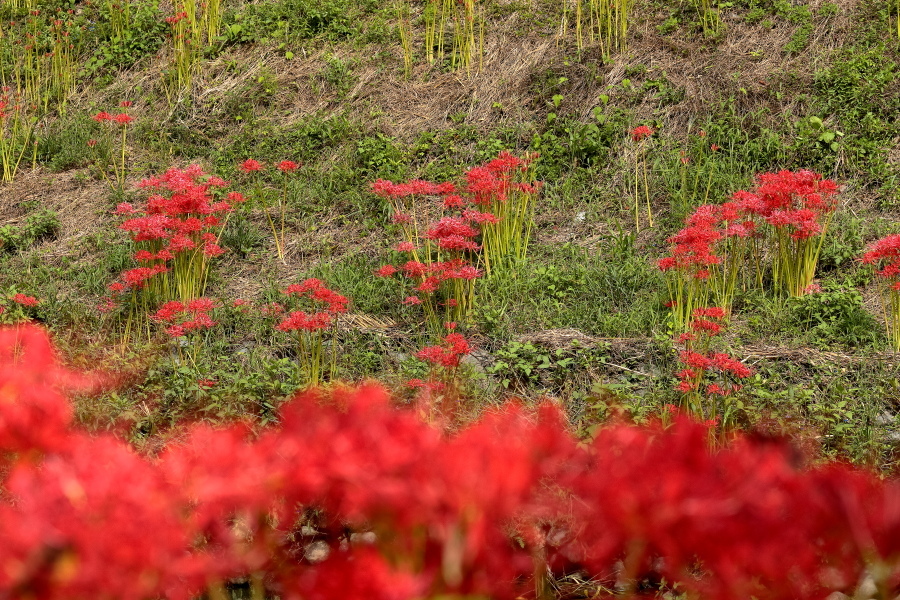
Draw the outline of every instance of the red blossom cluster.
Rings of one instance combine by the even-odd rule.
[[[387,200],[392,210],[392,222],[400,225],[405,239],[397,245],[396,251],[411,254],[412,260],[401,266],[385,265],[376,271],[376,275],[387,278],[399,272],[411,279],[410,286],[416,294],[407,294],[404,303],[408,305],[424,305],[435,327],[441,322],[435,307],[443,302],[446,317],[466,319],[474,297],[472,281],[484,274],[475,261],[481,260],[488,269],[491,260],[486,255],[479,257],[478,252],[502,254],[509,252],[509,230],[525,228],[524,222],[530,208],[521,214],[513,211],[506,215],[508,199],[515,194],[535,194],[541,184],[518,182],[517,176],[528,169],[531,159],[522,159],[503,151],[497,158],[466,172],[466,184],[461,190],[451,182],[436,183],[420,180],[398,183],[379,179],[370,185],[373,193]],[[424,213],[430,216],[438,209],[441,215],[424,228],[424,240],[419,239],[420,231],[418,223]],[[416,204],[414,199],[435,197],[439,200],[436,206],[425,203]],[[439,299],[432,297],[448,280]],[[503,227],[505,234],[497,235]]]
[[[38,298],[21,293],[16,293],[4,299],[0,298],[0,324],[11,324],[25,322],[29,321],[33,315],[33,311],[26,310],[38,307],[42,303]]]
[[[718,411],[715,399],[718,396],[727,396],[742,388],[735,381],[749,377],[752,373],[751,369],[741,362],[724,353],[710,351],[711,339],[721,334],[727,312],[721,307],[700,307],[692,311],[692,317],[689,323],[689,331],[680,334],[677,341],[685,346],[679,354],[679,361],[683,366],[676,374],[679,381],[676,388],[686,396],[685,401],[688,409],[696,416],[708,417],[715,423]],[[710,399],[704,403],[703,396]]]
[[[184,11],[181,11],[165,18],[165,22],[173,27],[183,20],[188,19],[188,13]]]
[[[102,111],[92,116],[92,119],[100,123],[107,122],[115,123],[119,125],[126,126],[132,123],[135,119],[126,113],[121,113],[113,115]]]
[[[344,296],[326,287],[322,280],[311,278],[299,284],[291,284],[282,292],[287,296],[300,299],[306,299],[312,302],[317,309],[308,313],[302,310],[290,312],[286,318],[275,327],[279,330],[284,332],[297,331],[314,331],[326,329],[332,325],[334,317],[346,313],[349,300]],[[319,310],[320,305],[323,309]]]
[[[419,351],[415,356],[434,365],[449,369],[453,369],[459,366],[460,359],[471,352],[471,347],[468,342],[462,334],[455,332],[451,332],[443,338],[443,345],[428,346]]]
[[[409,260],[398,268],[392,265],[384,265],[375,271],[375,275],[381,277],[390,277],[398,273],[409,280],[411,288],[417,294],[406,297],[403,303],[409,305],[423,304],[423,297],[430,297],[441,289],[442,283],[455,280],[470,282],[482,276],[482,271],[473,266],[463,259],[457,258],[446,261],[426,263],[413,260]],[[451,308],[456,306],[458,299],[451,297],[445,300],[445,304]]]
[[[505,202],[514,191],[535,194],[542,186],[542,182],[516,182],[517,174],[526,172],[533,161],[535,157],[519,158],[506,151],[500,153],[498,157],[481,166],[470,169],[466,174],[466,192],[471,196],[473,203],[480,207],[496,209]]]
[[[784,170],[777,173],[765,173],[757,175],[757,188],[751,192],[739,191],[733,197],[747,216],[758,215],[775,228],[787,228],[794,239],[805,239],[821,233],[824,217],[834,211],[837,206],[836,199],[838,188],[834,181],[822,178],[821,174],[806,170],[794,172]]]
[[[531,413],[514,404],[488,413],[481,420],[450,435],[395,407],[379,387],[305,393],[282,407],[279,426],[255,431],[244,425],[220,428],[195,424],[157,458],[143,458],[116,438],[83,434],[71,428],[72,410],[58,386],[71,384],[73,375],[58,366],[44,332],[28,327],[0,331],[0,488],[0,595],[50,600],[80,597],[189,599],[220,588],[225,581],[244,576],[284,600],[356,598],[411,600],[415,598],[477,596],[512,600],[542,587],[543,578],[579,570],[606,587],[623,585],[638,594],[636,582],[648,577],[665,578],[693,597],[774,600],[826,598],[833,590],[851,595],[866,570],[875,576],[878,597],[894,597],[900,589],[900,484],[842,465],[806,468],[799,464],[796,452],[781,441],[745,438],[711,451],[706,428],[678,418],[670,428],[615,425],[601,428],[591,442],[581,443],[567,432],[559,409],[546,405]]]
[[[791,238],[804,239],[822,232],[822,218],[836,209],[836,183],[810,171],[802,170],[797,172],[785,171],[757,175],[757,188],[752,191],[738,191],[733,195],[732,200],[721,205],[702,205],[685,220],[687,226],[669,240],[674,247],[672,255],[659,261],[660,270],[685,269],[703,272],[705,266],[721,263],[721,258],[714,253],[717,243],[726,238],[745,238],[756,234],[758,225],[757,216],[775,228],[788,227]]]
[[[185,303],[177,301],[171,301],[164,303],[156,313],[149,318],[154,321],[167,324],[166,333],[173,338],[184,336],[191,332],[211,328],[219,323],[212,318],[210,313],[216,306],[216,301],[210,298],[199,298]]]
[[[631,136],[633,141],[638,142],[653,135],[654,131],[648,126],[644,125],[640,125],[631,130]]]
[[[879,268],[875,274],[888,281],[891,289],[896,291],[900,290],[900,234],[892,234],[870,244],[861,258],[861,262],[865,264],[876,264]]]
[[[668,239],[672,247],[671,255],[658,261],[658,268],[663,271],[678,270],[698,279],[708,279],[710,275],[709,267],[723,263],[717,247],[722,240],[728,238],[747,238],[756,232],[756,223],[745,212],[740,203],[732,201],[719,205],[704,205],[697,208],[684,222],[687,226]]]
[[[740,190],[733,195],[731,200],[720,205],[704,205],[697,208],[685,221],[686,227],[670,238],[671,255],[658,261],[658,268],[682,280],[681,288],[709,280],[705,294],[713,293],[717,302],[729,307],[741,270],[754,271],[758,281],[762,280],[761,264],[762,252],[759,243],[751,250],[748,240],[767,242],[775,246],[770,254],[773,265],[771,271],[777,285],[783,285],[793,297],[810,291],[820,248],[812,238],[824,235],[830,216],[837,207],[835,182],[811,171],[801,170],[758,174],[756,188],[751,191]],[[672,303],[683,302],[694,294],[675,289],[670,285]],[[755,269],[745,269],[744,260],[752,257]],[[690,306],[679,320],[687,322]],[[705,296],[698,300],[701,305]]]
[[[24,307],[35,307],[39,305],[40,301],[35,297],[26,295],[22,293],[15,293],[10,299],[11,301]]]
[[[239,164],[238,167],[243,173],[251,173],[263,171],[265,170],[266,166],[265,164],[252,158],[248,158]],[[276,169],[286,174],[298,170],[303,164],[288,160],[282,160],[276,165]]]
[[[883,281],[886,293],[881,297],[888,335],[895,350],[900,351],[900,234],[893,234],[870,244],[860,259],[862,263],[875,265],[877,269],[874,273]]]
[[[217,177],[208,175],[196,164],[184,169],[171,168],[160,176],[142,180],[137,186],[150,192],[145,208],[139,210],[127,202],[119,203],[113,214],[129,217],[119,227],[129,233],[137,248],[134,257],[140,266],[124,272],[120,280],[108,286],[114,298],[130,290],[143,289],[158,275],[172,271],[177,272],[176,283],[194,280],[193,293],[178,294],[185,299],[201,294],[208,260],[220,255],[225,251],[217,244],[225,216],[233,210],[233,206],[245,200],[239,192],[230,192],[222,199],[220,190],[228,183]]]

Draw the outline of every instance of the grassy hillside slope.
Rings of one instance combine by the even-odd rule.
[[[58,7],[70,22],[76,81],[73,93],[34,108],[36,145],[25,152],[14,180],[0,187],[0,289],[42,299],[29,314],[53,329],[72,361],[124,373],[118,391],[82,400],[80,418],[98,428],[124,420],[137,442],[187,416],[271,418],[278,401],[302,383],[291,340],[266,321],[230,308],[189,362],[158,327],[127,332],[127,319],[96,310],[121,272],[134,266],[133,250],[112,211],[123,200],[140,204],[148,195],[133,184],[173,167],[197,163],[249,196],[262,188],[272,203],[282,197],[283,175],[271,167],[284,159],[303,163],[288,183],[284,260],[279,260],[265,211],[257,204],[232,216],[219,241],[227,251],[212,270],[206,294],[229,306],[237,297],[260,305],[278,300],[285,286],[316,276],[351,299],[351,313],[330,343],[339,348],[335,378],[350,381],[376,377],[403,389],[404,380],[426,377],[429,368],[414,353],[435,340],[392,282],[372,275],[382,265],[397,260],[398,230],[384,201],[369,190],[374,179],[452,181],[503,151],[540,153],[533,175],[543,183],[529,259],[508,276],[479,280],[472,322],[459,326],[477,349],[463,362],[462,419],[505,395],[560,398],[580,432],[616,415],[643,421],[681,398],[674,387],[678,363],[664,279],[656,265],[688,214],[700,204],[723,202],[762,172],[811,169],[839,182],[840,202],[821,252],[817,276],[822,292],[789,300],[770,286],[738,292],[723,347],[755,370],[724,406],[729,424],[802,434],[830,454],[893,468],[900,386],[871,269],[856,260],[869,242],[900,230],[897,213],[900,74],[895,8],[884,2],[797,0],[738,0],[717,3],[717,28],[704,27],[701,13],[689,1],[641,0],[631,6],[626,49],[605,55],[595,43],[578,44],[574,26],[563,30],[563,10],[557,2],[485,0],[483,50],[471,72],[425,59],[423,6],[412,4],[413,63],[406,73],[396,5],[363,0],[225,1],[221,31],[196,63],[187,87],[172,84],[171,6],[146,0],[131,1],[131,23],[117,34],[106,2],[45,1],[35,16],[9,2],[2,10],[5,79],[15,71],[16,41],[32,27],[48,32]],[[121,101],[131,101],[123,190],[103,179],[120,160],[118,130],[91,118],[99,111],[118,112]],[[633,201],[638,148],[643,148],[653,226],[635,226]],[[642,124],[656,131],[644,147],[634,143],[628,132]],[[250,157],[270,167],[260,175],[242,172],[238,165]]]

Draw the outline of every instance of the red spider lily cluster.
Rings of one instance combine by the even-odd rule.
[[[826,225],[825,220],[837,207],[835,195],[839,189],[834,181],[822,178],[820,174],[805,169],[797,172],[785,171],[757,175],[757,188],[751,192],[743,191],[737,192],[734,197],[748,216],[759,216],[776,229],[785,228],[789,237],[799,240],[811,238],[823,232]]]
[[[207,175],[197,164],[184,169],[171,168],[161,176],[142,180],[138,187],[149,191],[150,195],[144,208],[138,211],[129,203],[120,203],[114,213],[129,217],[119,227],[128,232],[137,249],[134,258],[140,266],[124,272],[120,280],[109,286],[113,303],[122,295],[137,291],[144,307],[175,298],[185,302],[201,297],[205,288],[211,259],[222,254],[223,250],[218,244],[219,235],[234,205],[243,201],[242,195],[234,191],[224,196],[220,190],[228,184],[217,177]]]
[[[633,141],[638,142],[652,136],[655,131],[648,126],[644,125],[640,125],[631,130],[630,134]]]
[[[0,330],[0,445],[0,567],[0,593],[13,597],[190,598],[220,592],[229,579],[248,578],[260,598],[264,592],[287,599],[364,597],[397,600],[443,596],[479,596],[511,600],[546,588],[546,577],[579,570],[606,587],[621,586],[636,595],[636,581],[661,577],[698,598],[820,599],[837,590],[850,595],[866,571],[874,576],[878,597],[893,597],[900,588],[900,484],[843,465],[803,468],[794,450],[779,441],[741,437],[722,449],[710,450],[706,428],[679,418],[671,428],[615,425],[601,429],[590,443],[581,443],[567,432],[559,410],[546,404],[533,414],[513,404],[488,414],[480,421],[450,435],[391,405],[388,395],[379,387],[304,394],[283,406],[279,426],[252,432],[247,426],[193,426],[156,458],[143,458],[116,438],[83,434],[72,427],[72,410],[61,390],[89,382],[59,367],[45,334],[34,327]]]
[[[471,352],[471,347],[468,342],[462,334],[456,332],[452,332],[443,338],[443,345],[428,346],[419,351],[415,356],[434,365],[449,369],[453,369],[459,366],[461,358]]]
[[[275,328],[284,332],[302,330],[313,331],[330,327],[335,317],[346,313],[349,300],[344,296],[326,287],[322,280],[311,278],[299,284],[291,284],[282,292],[287,296],[299,299],[307,299],[323,309],[308,314],[301,310],[292,312]]]
[[[541,184],[519,181],[527,177],[533,156],[522,159],[504,152],[498,158],[466,172],[466,185],[460,190],[451,182],[437,183],[417,179],[401,184],[379,179],[372,184],[372,191],[389,202],[392,213],[392,221],[400,226],[404,239],[396,248],[398,252],[409,254],[412,259],[401,265],[385,265],[375,273],[385,278],[399,273],[409,280],[409,287],[415,294],[407,294],[404,303],[410,305],[424,305],[427,317],[436,330],[444,320],[467,320],[474,301],[474,280],[482,276],[482,267],[486,272],[511,258],[524,258],[532,226],[533,199]],[[424,215],[431,215],[439,209],[441,215],[422,230],[419,224]],[[422,197],[437,197],[436,206],[415,200]],[[441,305],[444,309],[443,319],[439,312]]]
[[[481,222],[484,249],[483,257],[485,269],[490,273],[492,268],[501,271],[526,258],[533,225],[534,204],[543,183],[533,181],[532,164],[539,157],[535,154],[519,158],[507,152],[501,152],[497,158],[466,173],[467,186],[466,190],[472,197],[473,201],[484,213]]]
[[[403,303],[407,305],[422,305],[429,323],[434,326],[442,322],[441,313],[448,319],[467,317],[474,300],[474,280],[482,276],[482,272],[473,263],[473,253],[481,248],[475,239],[481,233],[478,220],[483,214],[474,209],[465,209],[466,201],[456,193],[455,187],[452,183],[435,184],[419,180],[398,184],[379,179],[372,186],[373,191],[390,202],[394,211],[392,220],[401,226],[406,239],[397,245],[397,252],[408,255],[409,259],[399,266],[384,265],[374,273],[380,277],[391,277],[398,273],[405,281],[406,294]],[[420,195],[440,197],[443,210],[459,211],[458,216],[447,215],[430,224],[424,234],[424,240],[420,240],[416,213],[421,207],[412,206],[410,198]]]
[[[406,382],[406,386],[420,389],[417,399],[420,409],[420,413],[431,421],[447,420],[453,417],[457,409],[460,395],[460,380],[459,367],[462,358],[471,353],[472,347],[469,342],[462,334],[455,331],[457,323],[449,322],[444,325],[450,332],[442,338],[441,344],[425,347],[415,354],[417,358],[430,363],[432,369],[426,381],[415,379]]]
[[[769,271],[775,287],[783,289],[791,296],[801,296],[811,289],[822,240],[833,212],[837,207],[835,183],[814,172],[803,170],[795,172],[764,173],[757,176],[757,187],[752,191],[739,191],[725,204],[700,206],[685,221],[686,227],[670,238],[672,254],[658,262],[659,268],[668,274],[670,297],[677,323],[682,327],[686,326],[694,308],[706,305],[710,298],[729,310],[738,283],[761,285],[763,278],[763,259],[768,258],[771,263]],[[745,279],[740,281],[742,271]]]
[[[9,300],[24,307],[35,307],[40,304],[40,300],[35,297],[31,296],[21,293],[15,293]]]
[[[862,263],[875,265],[878,267],[875,274],[883,284],[882,289],[882,304],[887,331],[895,350],[900,351],[900,234],[894,234],[878,240],[867,247],[866,251],[860,259]]]
[[[289,303],[311,306],[312,310],[293,310],[274,328],[283,332],[296,334],[297,346],[297,353],[309,384],[315,386],[321,382],[327,365],[332,376],[334,372],[337,353],[337,349],[333,339],[329,349],[324,346],[324,335],[326,330],[334,328],[336,319],[347,312],[349,301],[346,297],[328,288],[320,279],[310,278],[299,284],[290,284],[283,292],[288,298]],[[285,310],[282,305],[274,303],[263,308],[271,316],[279,315]]]
[[[740,361],[724,353],[711,351],[711,341],[721,333],[727,312],[721,307],[702,307],[694,309],[689,325],[689,330],[678,337],[678,342],[684,345],[684,349],[679,353],[679,361],[683,367],[675,374],[679,381],[676,388],[684,394],[684,405],[696,417],[716,423],[723,414],[727,417],[727,412],[718,406],[717,398],[728,396],[742,388],[736,381],[749,377],[753,371]]]
[[[149,318],[154,321],[167,325],[166,332],[172,338],[185,336],[191,332],[200,331],[211,328],[219,323],[212,318],[210,313],[216,306],[216,301],[210,298],[200,298],[184,303],[177,301],[171,301],[164,303],[156,313]]]

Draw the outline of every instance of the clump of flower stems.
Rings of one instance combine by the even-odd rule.
[[[719,399],[724,399],[742,388],[736,381],[749,377],[752,373],[750,368],[727,354],[712,351],[712,339],[720,335],[727,312],[721,307],[698,307],[692,311],[688,331],[679,335],[677,341],[684,346],[679,353],[679,361],[682,367],[676,375],[679,381],[676,387],[682,394],[682,405],[693,417],[715,426],[721,423],[727,426],[730,416],[725,407],[720,405]]]
[[[127,112],[132,105],[131,101],[122,101],[119,106],[125,110],[115,115],[102,111],[91,117],[100,124],[111,124],[119,127],[121,133],[117,135],[113,130],[108,129],[104,141],[104,148],[115,152],[112,164],[113,170],[113,178],[108,173],[108,165],[100,161],[101,156],[97,148],[97,140],[88,140],[88,146],[92,149],[94,156],[94,164],[101,175],[107,182],[112,190],[120,194],[124,193],[126,176],[127,176],[126,162],[127,142],[129,127],[134,120]],[[114,149],[118,144],[118,150]]]
[[[170,33],[172,44],[172,65],[167,76],[167,91],[170,102],[190,88],[194,72],[205,50],[213,45],[220,33],[222,16],[221,0],[208,0],[200,3],[196,0],[182,0],[175,4],[174,13],[165,19],[171,28]]]
[[[13,180],[18,170],[25,153],[33,146],[33,132],[36,121],[21,95],[12,93],[8,88],[4,88],[0,96],[0,163],[2,163],[2,181],[8,182]]]
[[[531,180],[531,157],[521,159],[508,153],[501,153],[498,158],[466,172],[466,185],[460,190],[450,181],[439,184],[418,180],[400,184],[379,180],[373,183],[372,190],[388,202],[394,223],[400,226],[404,240],[395,248],[399,253],[409,255],[410,260],[398,265],[386,265],[376,274],[387,277],[400,273],[415,294],[408,294],[404,302],[409,305],[421,305],[432,328],[438,331],[445,321],[467,322],[471,317],[475,294],[475,280],[488,272],[495,274],[509,273],[526,255],[533,225],[534,202],[541,185]],[[420,222],[429,216],[436,219],[422,232]],[[427,202],[428,197],[437,197],[438,203]]]
[[[129,233],[136,248],[134,258],[139,266],[124,272],[119,280],[108,286],[111,294],[101,306],[101,311],[110,312],[126,303],[128,316],[127,334],[132,322],[143,323],[143,316],[160,304],[172,300],[186,303],[203,296],[213,260],[225,251],[217,244],[223,228],[234,205],[245,201],[237,191],[226,194],[221,190],[228,184],[219,178],[208,175],[196,164],[184,169],[171,168],[161,176],[142,180],[138,187],[151,192],[146,204],[142,209],[135,209],[130,203],[120,203],[114,214],[128,217],[119,227]]]
[[[608,57],[617,52],[623,51],[627,46],[628,18],[633,0],[574,0],[574,6],[571,6],[569,1],[565,0],[562,4],[563,11],[560,32],[562,38],[566,38],[570,28],[574,28],[576,44],[579,51],[590,45],[598,44],[604,57]]]
[[[642,200],[646,203],[648,224],[650,228],[654,227],[650,197],[647,163],[647,140],[653,136],[654,130],[644,124],[633,129],[630,134],[633,142],[637,144],[635,151],[635,166],[633,184],[635,231],[640,232],[640,213]]]
[[[416,226],[412,223],[413,219],[408,213],[395,213],[392,220],[402,226],[407,239],[397,245],[396,252],[409,258],[397,266],[385,265],[376,271],[376,276],[385,277],[400,276],[405,290],[403,304],[410,306],[421,306],[427,323],[432,330],[438,330],[445,321],[469,321],[475,300],[475,281],[484,274],[472,264],[472,253],[481,247],[473,240],[479,233],[476,219],[482,218],[482,214],[475,211],[464,211],[460,216],[445,216],[428,226],[423,240],[413,231]],[[409,184],[398,184],[390,191],[382,184],[378,193],[387,193],[397,200]],[[454,204],[459,196],[448,193],[445,199],[450,198]],[[436,192],[436,187],[425,191]]]
[[[706,36],[715,36],[719,31],[721,26],[721,22],[718,9],[714,4],[712,0],[690,0],[699,16],[703,31]]]
[[[33,9],[21,25],[13,22],[0,24],[0,52],[5,57],[0,63],[0,83],[7,94],[16,94],[33,111],[47,112],[52,109],[64,110],[67,98],[75,89],[75,79],[79,64],[75,55],[76,40],[80,39],[81,28],[76,25],[71,11],[65,12],[59,9],[54,13]],[[8,24],[8,31],[3,30]]]
[[[281,193],[278,199],[278,213],[273,217],[269,204],[267,190],[263,185],[261,173],[265,171],[266,165],[252,158],[244,160],[239,166],[240,170],[253,178],[253,200],[261,205],[272,232],[278,258],[284,263],[285,261],[286,221],[289,192],[289,181],[295,174],[301,165],[293,161],[284,160],[277,164],[276,168],[281,174],[282,184]]]
[[[446,50],[444,41],[446,33],[452,29],[453,37],[450,60],[451,66],[456,69],[464,69],[468,72],[474,69],[481,70],[484,47],[484,33],[485,23],[483,9],[476,5],[476,0],[426,0],[423,13],[425,57],[429,64],[445,61]],[[398,13],[402,15],[411,14],[408,4],[405,8],[399,8]],[[401,43],[405,34],[401,24]],[[411,47],[411,43],[403,47]],[[398,0],[402,3],[408,0]]]
[[[541,182],[534,182],[533,164],[537,155],[529,155],[519,158],[507,152],[502,152],[497,158],[466,173],[467,184],[466,192],[471,195],[472,202],[487,214],[494,215],[495,219],[486,219],[481,223],[484,267],[488,275],[509,272],[526,258],[534,224],[534,212],[537,196],[541,188]]]
[[[718,145],[708,143],[706,131],[701,130],[695,135],[690,136],[691,142],[689,151],[681,151],[676,165],[679,188],[674,192],[670,207],[676,216],[685,216],[697,206],[709,203],[713,183],[718,175],[722,173],[722,168],[713,157],[722,148]]]
[[[728,312],[738,286],[745,290],[763,285],[765,276],[769,276],[776,291],[797,298],[811,291],[819,256],[832,215],[836,207],[837,184],[811,171],[802,170],[795,172],[764,173],[757,176],[757,187],[751,191],[737,191],[732,200],[721,205],[703,205],[685,220],[687,226],[670,239],[673,254],[659,261],[658,267],[667,274],[673,319],[678,330],[683,331],[687,326],[693,309],[707,305],[711,298]]]
[[[325,286],[323,282],[317,279],[312,278],[289,286],[282,292],[288,297],[288,302],[301,309],[290,312],[276,327],[277,330],[296,335],[297,356],[307,384],[311,386],[318,386],[327,378],[332,378],[336,369],[337,347],[333,334],[337,327],[337,319],[347,312],[348,299]],[[326,347],[325,336],[328,332],[332,333],[331,343]]]
[[[397,0],[395,5],[398,24],[398,30],[400,38],[404,61],[404,74],[407,78],[411,77],[414,57],[413,54],[413,35],[411,11],[408,0]]]

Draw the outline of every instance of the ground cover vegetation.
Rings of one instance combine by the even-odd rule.
[[[14,595],[171,597],[328,596],[334,572],[358,594],[574,597],[610,593],[705,596],[814,597],[837,591],[880,597],[896,591],[896,551],[890,545],[895,484],[872,475],[894,474],[900,441],[900,184],[897,147],[900,107],[900,6],[892,2],[776,0],[363,1],[11,0],[0,5],[0,324],[9,325],[0,354],[12,404],[0,403],[0,479],[2,522],[18,522],[0,545],[0,586]],[[121,581],[102,575],[117,541],[150,527],[167,533],[147,553],[120,557]],[[115,535],[101,536],[84,523],[116,506]],[[711,543],[715,529],[736,531],[734,549]],[[415,489],[437,500],[402,508]],[[48,340],[28,323],[49,330],[62,358],[54,359]],[[127,472],[132,499],[113,500]],[[63,382],[73,389],[66,399],[50,389]]]

